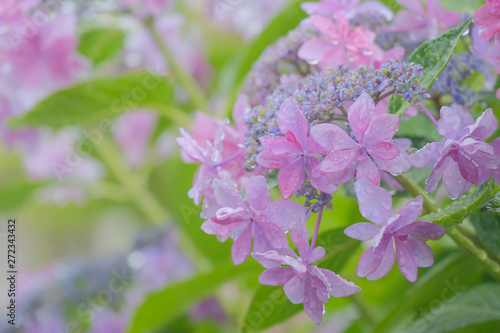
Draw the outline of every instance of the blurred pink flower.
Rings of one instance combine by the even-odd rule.
[[[306,120],[300,111],[298,106],[292,100],[286,100],[280,107],[277,118],[278,127],[285,136],[277,137],[261,137],[260,141],[265,150],[257,156],[257,161],[260,166],[272,169],[279,169],[278,176],[278,181],[281,194],[284,199],[287,199],[297,191],[304,183],[307,170],[312,185],[320,191],[331,194],[335,192],[337,188],[326,176],[319,171],[319,160],[315,155],[324,152],[314,141],[310,135],[308,138],[309,127]]]
[[[252,249],[252,237],[254,241],[254,251],[261,252],[272,250],[289,253],[288,242],[285,232],[291,229],[297,224],[304,224],[309,216],[306,208],[298,203],[286,200],[271,201],[266,180],[263,176],[256,176],[251,178],[245,189],[248,201],[244,202],[239,194],[232,188],[217,180],[213,181],[213,188],[217,204],[221,207],[211,218],[203,223],[202,230],[209,234],[219,235],[221,240],[226,240],[229,236],[235,239],[232,249],[232,259],[235,265],[239,265],[246,260]]]
[[[325,0],[317,2],[305,2],[301,4],[301,8],[310,15],[319,15],[333,18],[335,14],[340,13],[349,20],[358,14],[365,14],[369,15],[378,14],[385,18],[388,21],[392,20],[394,14],[389,8],[380,2],[376,1],[367,1],[361,2],[358,0]]]
[[[477,10],[473,17],[475,24],[479,25],[479,34],[481,38],[487,40],[494,36],[495,41],[500,41],[500,0],[486,0],[487,4],[483,6]]]
[[[442,33],[460,22],[461,16],[460,12],[447,12],[438,0],[425,0],[425,11],[421,0],[399,0],[397,1],[406,8],[397,13],[390,27],[383,29],[383,30],[395,32],[403,32],[405,37],[414,42],[418,43],[428,39],[432,39],[436,38]]]
[[[396,115],[388,114],[377,115],[375,111],[375,105],[369,94],[362,94],[351,106],[348,111],[348,119],[352,132],[351,136],[335,124],[322,124],[314,126],[311,130],[311,134],[314,139],[325,151],[330,152],[322,161],[320,167],[322,172],[335,175],[339,184],[348,182],[356,175],[356,180],[367,180],[376,185],[380,185],[380,177],[381,169],[397,176],[410,168],[409,158],[403,149],[391,141],[399,125],[399,119]]]
[[[358,200],[360,211],[363,217],[379,226],[364,222],[355,224],[345,229],[345,235],[363,241],[374,240],[374,245],[366,250],[360,258],[357,269],[357,277],[366,277],[370,280],[378,280],[389,273],[395,263],[394,249],[395,242],[398,265],[403,275],[411,282],[415,282],[417,278],[417,267],[430,267],[434,261],[432,250],[422,238],[435,239],[442,237],[446,232],[444,228],[436,224],[423,221],[413,222],[421,214],[423,205],[423,197],[419,196],[409,202],[396,214],[392,216],[392,199],[390,194],[384,189],[362,180],[355,183],[355,190]]]
[[[363,64],[371,64],[370,58],[378,48],[374,44],[375,34],[358,26],[350,31],[349,22],[342,14],[337,14],[335,23],[326,17],[315,15],[311,17],[313,24],[329,39],[327,40],[316,38],[307,42],[299,49],[298,54],[300,58],[313,64],[319,63],[320,67],[323,68],[352,63],[356,66]]]
[[[417,152],[411,155],[410,160],[414,167],[421,168],[435,161],[432,172],[427,180],[427,192],[434,191],[441,178],[451,198],[455,199],[464,193],[474,184],[482,183],[494,172],[500,168],[500,156],[496,156],[492,147],[484,141],[497,129],[498,121],[491,109],[487,109],[475,122],[469,112],[459,105],[454,105],[450,107],[443,107],[440,111],[441,117],[437,124],[438,132],[444,137],[443,141],[430,143]]]

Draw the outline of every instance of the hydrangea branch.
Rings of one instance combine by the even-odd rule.
[[[452,227],[454,228],[447,229],[447,233],[457,246],[468,253],[477,261],[496,279],[500,282],[500,264],[496,258],[492,256],[483,248],[482,244],[475,243],[467,234],[463,232],[459,226]],[[438,210],[435,202],[419,185],[402,175],[392,177],[413,196],[421,195],[424,199],[424,212],[430,213],[431,212],[437,212]]]
[[[427,108],[424,107],[422,103],[419,103],[418,105],[422,111],[431,121],[434,125],[434,126],[438,127],[438,124],[436,120],[432,115]]]
[[[166,46],[158,32],[157,32],[154,24],[155,22],[154,18],[150,17],[145,22],[146,25],[151,35],[163,54],[168,64],[170,69],[174,74],[183,86],[188,92],[192,99],[197,109],[204,111],[208,111],[208,103],[205,96],[203,92],[193,77],[192,77],[181,68],[169,48]]]

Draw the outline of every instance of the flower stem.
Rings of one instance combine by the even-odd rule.
[[[203,92],[194,78],[181,67],[177,62],[174,56],[161,37],[155,28],[154,19],[151,17],[144,21],[148,29],[155,42],[160,49],[168,63],[170,69],[183,86],[188,92],[191,97],[194,104],[200,111],[208,111],[208,103]]]
[[[314,249],[317,238],[318,233],[321,222],[322,217],[323,209],[321,209],[318,214],[317,220],[316,224],[315,229],[311,243],[311,245],[308,256],[308,260],[310,255]]]
[[[396,90],[394,88],[386,92],[380,96],[377,97],[376,100],[375,104],[379,104],[377,103],[379,102],[389,96],[390,96],[394,94]]]
[[[156,198],[146,188],[143,179],[130,171],[121,163],[122,157],[119,152],[114,146],[112,142],[108,139],[104,137],[103,141],[95,146],[97,151],[101,157],[103,162],[107,165],[109,169],[126,190],[131,200],[135,203],[137,207],[151,222],[158,226],[164,226],[169,215],[167,211],[161,206]]]
[[[484,269],[490,273],[494,278],[500,281],[500,263],[497,258],[487,252],[482,244],[475,243],[473,239],[466,233],[462,231],[460,226],[457,225],[447,230],[447,234],[455,243],[459,247],[468,253],[477,261],[482,265]],[[425,213],[435,212],[439,211],[434,201],[419,185],[402,175],[392,177],[413,196],[422,195],[424,200],[423,204]]]
[[[419,103],[418,105],[422,111],[431,121],[437,128],[438,126],[438,124],[436,120],[428,110],[428,109],[425,108],[422,103]]]

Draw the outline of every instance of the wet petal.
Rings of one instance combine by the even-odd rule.
[[[289,131],[294,135],[297,140],[303,147],[307,147],[307,137],[309,129],[308,123],[300,111],[299,107],[293,101],[289,100],[285,100],[281,105],[277,117],[277,123],[279,128],[282,133]]]
[[[259,283],[264,285],[277,286],[283,285],[293,278],[296,274],[295,270],[291,267],[278,267],[274,268],[268,269],[262,273],[259,277]]]
[[[355,190],[359,205],[360,211],[363,217],[370,221],[374,222],[380,225],[384,226],[391,217],[392,215],[392,198],[388,191],[367,181],[362,180],[355,183]]]
[[[234,265],[239,265],[245,261],[249,255],[251,251],[252,247],[252,224],[249,224],[245,229],[238,237],[235,241],[232,247],[231,254]]]
[[[297,274],[284,285],[284,291],[286,295],[291,302],[295,304],[299,304],[303,302],[304,298],[305,280],[303,274]]]
[[[266,180],[263,176],[253,176],[249,181],[245,189],[249,204],[253,208],[258,211],[262,211],[271,204],[271,199],[270,197]]]
[[[381,232],[381,228],[371,223],[361,222],[363,223],[357,223],[348,227],[343,232],[349,237],[363,241],[370,240],[377,236]]]
[[[298,158],[293,162],[282,168],[280,170],[278,174],[278,181],[281,194],[284,199],[288,199],[303,185],[305,178],[305,163],[303,158]]]
[[[396,251],[398,266],[403,275],[407,280],[411,282],[415,282],[417,278],[418,271],[417,269],[417,265],[412,255],[408,250],[403,242],[397,239],[395,240],[396,246]]]
[[[375,105],[371,97],[367,94],[363,92],[358,98],[351,106],[348,111],[348,119],[352,129],[358,142],[363,142],[363,137],[369,126],[375,114]]]

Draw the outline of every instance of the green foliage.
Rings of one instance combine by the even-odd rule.
[[[148,295],[143,303],[140,305],[131,321],[128,331],[130,333],[141,333],[159,328],[186,312],[193,303],[202,298],[226,281],[233,279],[238,275],[247,274],[252,274],[258,271],[257,264],[253,261],[249,261],[239,266],[235,266],[231,263],[218,266],[208,273],[201,273],[190,279],[172,284],[163,289]]]
[[[113,58],[115,56],[122,50],[125,38],[125,34],[121,29],[105,28],[97,28],[85,32],[81,35],[79,44],[77,50],[83,55],[91,60],[95,66]]]
[[[477,232],[477,234],[483,243],[492,251],[496,254],[500,255],[500,213],[482,213],[480,214],[472,215],[470,218]]]
[[[19,182],[15,182],[6,186],[2,186],[0,189],[0,212],[7,212],[18,207],[31,197],[34,190],[43,184],[39,184],[26,181],[21,181]]]
[[[422,318],[422,321],[418,321],[406,331],[410,333],[424,332],[429,333],[440,333],[449,332],[458,328],[466,327],[472,324],[483,323],[500,320],[500,285],[496,283],[486,283],[472,288],[459,295],[451,302],[445,305],[437,315],[430,313]],[[425,328],[421,325],[425,322]]]
[[[439,212],[429,214],[421,217],[421,220],[436,223],[448,228],[460,223],[467,217],[472,214],[479,212],[482,206],[491,199],[494,186],[494,180],[491,178],[479,186],[469,194],[463,195]]]
[[[266,329],[289,318],[303,310],[303,304],[294,304],[289,301],[283,291],[283,286],[268,286],[262,285],[257,289],[246,316],[242,323],[242,332],[250,331],[254,330],[259,331]],[[318,267],[329,269],[339,273],[354,253],[360,242],[344,235],[343,228],[338,229],[328,230],[318,235],[317,242],[317,246],[321,246],[325,248],[327,254],[318,263]],[[336,302],[334,298],[329,302]]]
[[[420,85],[425,88],[431,88],[434,81],[438,78],[440,74],[445,68],[455,49],[460,38],[467,29],[472,21],[472,17],[459,26],[444,33],[436,39],[425,42],[416,49],[409,58],[408,62],[412,62],[423,65],[424,71],[424,75],[420,80]],[[403,98],[393,97],[390,100],[389,107],[390,113],[401,115],[407,110],[410,105],[408,102],[403,102]]]
[[[99,123],[107,123],[108,128],[111,120],[129,110],[141,107],[164,111],[172,100],[173,89],[169,81],[164,77],[156,76],[148,72],[139,71],[125,74],[115,78],[97,78],[56,92],[35,106],[31,111],[20,117],[10,119],[10,126],[41,126],[45,125],[57,129],[67,125],[91,125]]]

